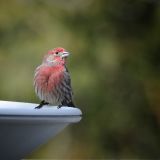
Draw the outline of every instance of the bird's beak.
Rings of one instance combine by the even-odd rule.
[[[65,58],[67,57],[71,54],[69,52],[63,52],[62,56],[60,57]]]

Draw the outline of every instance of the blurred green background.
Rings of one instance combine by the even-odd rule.
[[[76,104],[83,111],[83,118],[80,123],[72,125],[67,128],[53,139],[28,156],[28,158],[73,159],[90,159],[125,158],[160,158],[160,72],[160,4],[158,0],[56,0],[0,0],[0,82],[1,86],[0,93],[0,100],[6,100],[39,103],[39,99],[35,95],[32,82],[35,68],[41,63],[43,55],[50,49],[61,46],[73,54],[68,58],[68,67],[71,74]]]

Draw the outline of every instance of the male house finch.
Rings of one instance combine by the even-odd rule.
[[[35,91],[38,97],[42,100],[40,104],[36,107],[34,108],[38,109],[42,107],[43,105],[47,104],[58,105],[58,109],[59,108],[64,105],[67,106],[71,106],[75,107],[72,101],[72,92],[70,75],[66,67],[66,59],[69,55],[69,51],[68,53],[64,48],[59,47],[49,51],[48,52],[45,56],[41,65],[36,68],[35,72],[34,81],[34,85]]]

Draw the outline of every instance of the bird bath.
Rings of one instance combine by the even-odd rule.
[[[0,159],[10,159],[14,160],[23,158],[29,153],[30,153],[40,145],[44,143],[48,140],[56,135],[67,126],[71,123],[75,123],[80,121],[82,113],[80,109],[76,108],[68,107],[62,107],[59,109],[57,109],[57,106],[45,106],[40,109],[34,109],[38,104],[18,102],[4,101],[0,101]]]

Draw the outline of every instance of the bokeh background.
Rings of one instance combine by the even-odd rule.
[[[41,63],[43,55],[50,49],[60,46],[65,48],[72,53],[68,61],[68,67],[70,71],[72,79],[72,85],[74,89],[75,101],[76,105],[83,111],[83,118],[80,123],[72,125],[67,128],[53,139],[28,156],[27,158],[74,159],[94,159],[121,158],[160,158],[160,56],[160,4],[158,0],[57,0],[0,0],[0,89],[0,100],[6,100],[39,103],[39,99],[35,95],[32,82],[35,67]]]

